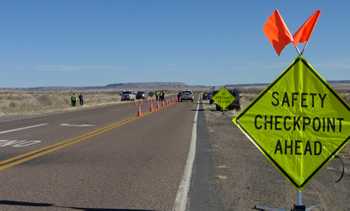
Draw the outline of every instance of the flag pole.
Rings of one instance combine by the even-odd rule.
[[[303,47],[302,52],[301,50],[301,55],[303,55],[304,51],[307,46],[309,42],[308,40]]]
[[[320,15],[320,10],[317,10],[298,30],[294,36],[294,38],[297,37],[297,42],[295,43],[301,43],[305,42],[301,52],[301,55],[303,55],[305,49],[308,45],[308,43],[310,39],[315,26],[316,26],[318,19]]]
[[[297,51],[298,55],[302,55],[304,51],[305,45],[304,48],[302,50],[302,51],[301,53],[299,49],[296,45],[295,47],[296,51]]]

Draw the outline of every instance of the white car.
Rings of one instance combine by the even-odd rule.
[[[182,91],[180,95],[180,100],[181,102],[186,101],[192,101],[192,102],[194,101],[194,97],[192,91],[188,90],[184,91]]]
[[[121,94],[121,101],[132,101],[136,100],[136,94],[134,92],[130,91],[123,91]]]

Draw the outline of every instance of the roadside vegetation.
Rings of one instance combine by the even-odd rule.
[[[70,102],[70,97],[72,94],[72,92],[59,91],[51,92],[35,92],[13,91],[7,91],[5,92],[0,92],[0,116],[11,115],[24,115],[58,111],[62,111],[66,109],[72,109]],[[96,92],[90,91],[88,92],[82,92],[84,99],[84,107],[88,107],[120,102],[120,95],[116,92]],[[82,106],[78,106],[74,108],[76,109]]]
[[[128,101],[121,101],[121,97],[120,92],[108,90],[104,91],[85,91],[79,92],[75,91],[15,91],[0,91],[0,118],[6,116],[23,116],[36,114],[40,114],[52,112],[59,112],[69,110],[79,109],[83,108],[101,106],[111,104],[115,104],[124,103]],[[77,99],[76,107],[71,107],[71,97],[74,92]],[[80,107],[78,96],[80,92],[83,95],[84,101],[84,105]],[[165,96],[174,95],[178,92],[172,91],[166,91]]]

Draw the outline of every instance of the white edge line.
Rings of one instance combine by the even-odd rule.
[[[197,124],[199,105],[199,100],[197,101],[197,105],[196,112],[194,118],[192,130],[192,134],[189,152],[188,153],[186,164],[184,171],[183,177],[178,188],[174,205],[172,210],[175,211],[184,211],[186,210],[188,195],[189,190],[191,181],[193,166],[196,151],[197,133]]]
[[[0,134],[4,134],[8,133],[15,132],[28,129],[39,127],[48,125],[48,123],[40,123],[42,124],[38,124],[30,126],[29,126],[18,128],[8,130],[2,131],[0,131]]]
[[[96,125],[93,124],[75,124],[65,123],[61,123],[60,126],[65,127],[92,127]]]

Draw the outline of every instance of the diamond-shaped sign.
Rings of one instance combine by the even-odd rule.
[[[313,68],[304,58],[298,56],[292,64],[241,113],[236,117],[233,121],[249,138],[259,149],[275,166],[284,175],[299,189],[302,189],[307,182],[335,155],[342,149],[350,138],[350,108],[337,94],[331,87]]]
[[[225,109],[230,105],[232,104],[235,99],[235,96],[232,95],[229,90],[224,87],[221,87],[218,92],[212,97],[213,101],[223,109]]]

